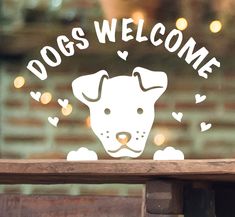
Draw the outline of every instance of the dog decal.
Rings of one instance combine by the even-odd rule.
[[[119,76],[110,78],[106,70],[102,70],[92,74],[79,77],[72,82],[72,88],[74,96],[89,107],[90,113],[90,121],[92,129],[103,145],[106,152],[111,156],[115,158],[126,157],[137,158],[143,153],[148,136],[153,124],[155,116],[155,108],[154,104],[165,91],[168,83],[168,79],[165,72],[153,71],[140,67],[136,67],[133,71],[131,76]]]

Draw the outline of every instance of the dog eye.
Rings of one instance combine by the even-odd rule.
[[[138,114],[142,114],[143,113],[143,109],[142,108],[138,108],[137,111]]]
[[[111,110],[108,108],[105,108],[104,112],[107,116],[108,115],[111,113]]]

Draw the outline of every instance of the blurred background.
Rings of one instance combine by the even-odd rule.
[[[172,146],[183,151],[186,159],[199,158],[235,158],[235,63],[234,59],[235,49],[235,0],[180,0],[176,1],[168,0],[34,0],[1,0],[0,5],[0,117],[1,121],[0,150],[0,158],[17,159],[65,159],[68,152],[82,147],[86,147],[97,152],[100,159],[109,159],[100,142],[90,128],[88,108],[77,101],[72,93],[71,82],[76,78],[81,75],[94,73],[101,69],[107,70],[111,76],[122,75],[130,75],[134,67],[141,66],[154,70],[165,71],[168,76],[169,84],[168,88],[156,105],[156,120],[148,139],[145,151],[141,158],[152,159],[154,152],[167,146]],[[137,24],[139,19],[145,19],[145,32],[147,36],[155,23],[162,22],[166,27],[168,32],[175,28],[183,31],[184,41],[192,36],[198,44],[197,48],[204,46],[210,51],[209,58],[216,57],[221,63],[220,69],[215,69],[208,79],[200,78],[196,71],[182,59],[178,58],[176,54],[167,52],[163,46],[155,47],[149,42],[138,43],[134,40],[126,43],[121,41],[121,31],[117,30],[117,43],[98,44],[94,29],[94,20],[102,21],[104,19],[118,18],[131,17]],[[39,58],[41,48],[48,45],[57,49],[56,40],[57,36],[62,35],[71,36],[71,30],[75,27],[82,27],[90,43],[90,47],[85,50],[77,49],[75,55],[71,57],[63,57],[62,64],[56,68],[47,67],[48,79],[44,81],[40,80],[25,68],[29,60]],[[47,122],[47,116],[57,116],[61,119],[56,129]],[[61,109],[57,102],[57,98],[67,98],[70,102],[66,109]],[[171,117],[172,111],[185,113],[181,124]],[[212,128],[206,132],[200,132],[200,123],[203,121],[212,123]],[[130,53],[126,62],[117,56],[117,50],[126,50]],[[207,100],[196,105],[194,96],[198,93],[207,95]],[[42,95],[39,102],[34,101],[29,95],[30,91],[40,91]],[[126,191],[141,193],[140,187],[134,188]]]

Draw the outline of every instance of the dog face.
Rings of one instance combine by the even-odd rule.
[[[154,120],[154,105],[156,101],[163,93],[166,89],[167,85],[167,75],[163,72],[158,72],[139,67],[136,67],[133,71],[132,76],[118,76],[110,79],[107,72],[103,70],[91,75],[82,76],[74,80],[72,84],[73,93],[77,98],[89,107],[90,111],[90,115],[91,127],[102,143],[106,152],[113,157],[130,157],[135,158],[141,155],[144,150],[145,145]]]

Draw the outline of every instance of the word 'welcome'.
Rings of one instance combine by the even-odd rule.
[[[121,39],[126,42],[131,40],[135,40],[140,43],[149,40],[153,46],[157,47],[158,46],[163,45],[168,52],[172,53],[177,52],[178,57],[182,59],[183,55],[185,60],[188,64],[191,64],[194,69],[198,71],[199,76],[206,78],[208,78],[208,74],[213,72],[212,66],[220,67],[220,62],[214,57],[212,58],[204,64],[202,63],[210,52],[204,47],[196,50],[196,41],[191,37],[183,44],[183,33],[175,28],[168,33],[166,33],[166,27],[161,23],[156,23],[151,30],[148,36],[143,34],[144,20],[140,19],[137,25],[137,30],[135,36],[133,34],[133,29],[131,28],[134,21],[130,18],[123,18],[121,28]],[[43,80],[47,79],[47,72],[44,64],[54,67],[60,65],[62,60],[61,55],[68,56],[72,56],[77,48],[81,50],[89,48],[89,42],[82,28],[78,27],[72,29],[71,34],[74,41],[71,41],[66,35],[61,35],[57,37],[57,45],[59,49],[59,53],[55,48],[48,46],[43,47],[40,52],[43,62],[38,60],[33,60],[29,61],[27,68],[40,79]],[[107,20],[103,20],[102,25],[99,21],[94,21],[94,27],[98,41],[102,44],[109,42],[116,43],[117,19],[112,19],[111,22]]]

